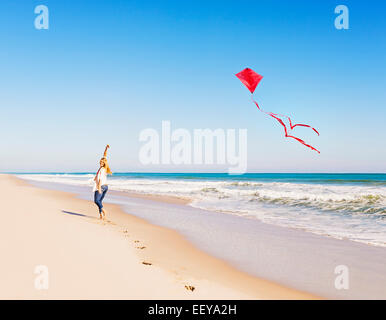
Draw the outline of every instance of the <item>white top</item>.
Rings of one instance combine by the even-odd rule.
[[[96,180],[99,181],[100,186],[108,184],[107,183],[107,174],[106,169],[102,167],[102,168],[99,169],[96,176]],[[94,181],[93,192],[97,191],[97,184],[95,180]]]

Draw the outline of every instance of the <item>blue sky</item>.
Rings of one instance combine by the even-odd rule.
[[[170,120],[173,128],[244,128],[248,129],[248,172],[386,172],[386,132],[384,125],[386,118],[386,22],[384,18],[386,5],[383,1],[101,1],[25,1],[3,0],[0,12],[2,48],[0,52],[1,88],[0,147],[2,151],[0,171],[94,171],[106,143],[111,144],[111,167],[116,171],[223,171],[222,167],[177,166],[143,167],[138,162],[139,132],[146,128],[160,129],[162,120]],[[290,114],[296,122],[308,123],[320,130],[320,138],[303,128],[296,129],[296,134],[322,151],[320,155],[283,136],[282,128],[272,119],[258,112],[251,102],[248,91],[233,74],[248,66],[264,76],[255,93],[255,98],[264,109],[274,112]],[[50,30],[34,29],[34,7],[43,3],[50,9]],[[343,3],[349,7],[349,30],[337,30],[334,26],[334,7]]]

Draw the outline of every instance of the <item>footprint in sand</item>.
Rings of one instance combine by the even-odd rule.
[[[147,265],[152,265],[152,263],[144,261],[143,260],[142,264]]]
[[[195,287],[190,285],[186,285],[184,286],[185,288],[186,289],[193,292],[195,289]]]

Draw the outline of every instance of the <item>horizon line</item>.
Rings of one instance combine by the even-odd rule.
[[[121,171],[117,172],[113,172],[112,175],[117,174],[129,174],[127,173],[136,174],[226,174],[232,176],[239,176],[247,174],[386,174],[386,172],[333,172],[335,171],[329,172],[247,172],[240,174],[230,174],[227,172],[159,172],[153,171],[155,172],[145,171]],[[0,174],[92,174],[96,171],[39,171],[29,172],[25,171],[21,172],[14,171],[10,172],[0,172]]]

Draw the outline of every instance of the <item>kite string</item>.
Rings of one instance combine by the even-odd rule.
[[[261,109],[257,102],[253,99],[253,95],[251,95],[251,98],[253,102],[257,107],[260,111],[274,118],[275,119],[283,126],[285,134],[285,137],[292,138],[296,140],[307,147],[319,153],[320,153],[320,151],[310,145],[306,143],[301,139],[294,136],[288,134],[287,126],[285,124],[282,119],[278,118],[280,117],[284,117],[288,119],[289,121],[290,126],[291,130],[297,126],[309,127],[319,135],[319,132],[314,128],[308,125],[304,124],[298,124],[292,125],[292,121],[291,120],[288,116],[265,111],[265,110]]]

